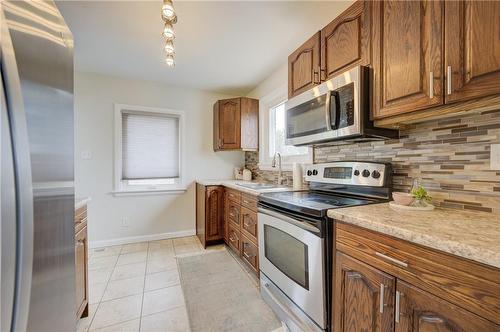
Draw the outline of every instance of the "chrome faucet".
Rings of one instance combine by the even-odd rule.
[[[278,176],[277,183],[278,185],[282,185],[283,180],[282,171],[282,158],[280,153],[278,152],[276,152],[273,157],[272,164],[270,165],[274,168],[276,168],[276,164],[277,158],[278,156]]]

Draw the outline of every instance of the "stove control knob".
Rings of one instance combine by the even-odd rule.
[[[316,176],[318,173],[318,172],[315,168],[312,172],[312,174]]]
[[[312,171],[310,170],[308,170],[307,173],[308,176],[311,176],[312,175]]]
[[[373,178],[376,179],[380,178],[381,175],[379,171],[375,170],[374,170],[371,175],[372,175]]]
[[[356,169],[354,172],[355,177],[356,176],[359,176],[360,172],[360,171]]]
[[[369,177],[371,173],[370,172],[369,170],[365,169],[364,171],[363,169],[362,176],[365,177]]]

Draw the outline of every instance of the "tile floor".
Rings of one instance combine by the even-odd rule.
[[[141,331],[154,332],[180,332],[189,331],[189,326],[176,260],[176,256],[198,254],[214,250],[225,250],[224,246],[212,246],[207,251],[203,249],[196,236],[108,247],[89,250],[89,317],[80,319],[78,323],[78,331],[135,332]]]

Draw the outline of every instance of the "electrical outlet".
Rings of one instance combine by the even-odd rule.
[[[92,159],[92,152],[89,150],[83,150],[81,153],[81,158],[84,160],[88,160]]]
[[[493,144],[491,145],[490,154],[490,169],[493,170],[500,170],[500,144]]]
[[[122,222],[121,226],[127,228],[125,227],[130,227],[130,222],[128,218],[122,218]]]

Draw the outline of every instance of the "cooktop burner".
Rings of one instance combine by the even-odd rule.
[[[282,192],[264,193],[259,196],[259,201],[282,208],[316,216],[325,216],[327,210],[342,207],[361,205],[373,203],[376,201],[366,199],[342,196],[328,193],[329,194],[311,191],[301,191],[297,192]]]

